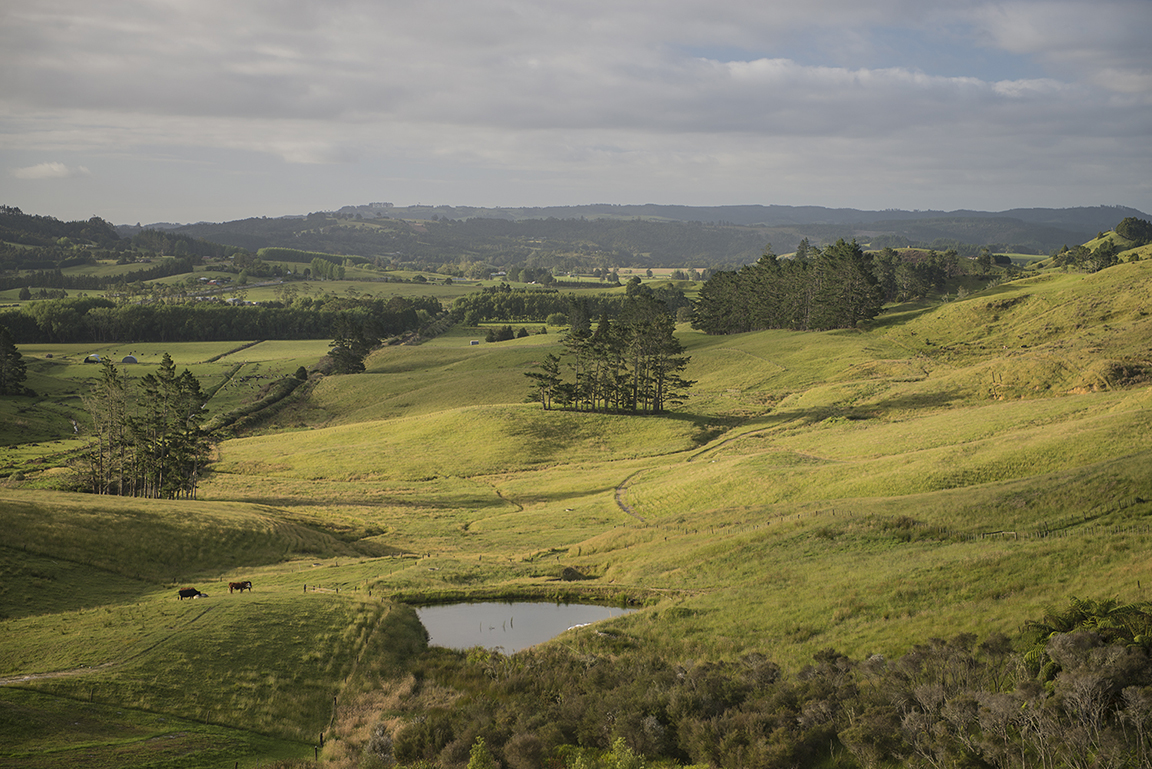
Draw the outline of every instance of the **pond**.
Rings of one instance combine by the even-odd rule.
[[[422,607],[416,609],[419,618],[430,636],[429,644],[461,650],[479,646],[509,654],[547,641],[571,628],[625,615],[636,610],[594,605],[523,602],[502,603],[482,602]]]

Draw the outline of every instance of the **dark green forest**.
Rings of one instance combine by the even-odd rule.
[[[785,254],[805,239],[822,246],[840,239],[867,241],[874,247],[913,247],[954,251],[974,258],[984,246],[994,251],[1042,254],[1089,239],[1098,228],[1086,229],[1108,216],[1110,225],[1127,210],[1019,211],[1021,218],[1005,215],[960,214],[925,216],[923,212],[856,212],[861,218],[853,221],[851,212],[834,212],[827,209],[798,209],[760,224],[746,212],[734,212],[735,221],[667,218],[670,207],[588,207],[588,217],[578,215],[584,208],[556,209],[556,215],[504,216],[505,211],[429,207],[385,210],[364,206],[298,217],[247,219],[221,223],[203,223],[175,228],[176,232],[257,251],[270,246],[359,256],[406,268],[439,271],[455,276],[476,277],[491,270],[518,267],[561,273],[605,269],[622,265],[708,270],[734,269],[757,260],[767,242],[783,245]],[[619,212],[636,209],[634,217]]]
[[[693,327],[711,334],[724,334],[769,329],[818,330],[855,327],[859,322],[872,319],[879,313],[885,298],[881,280],[877,274],[880,261],[862,250],[856,242],[847,243],[842,240],[826,249],[817,250],[812,258],[780,260],[769,251],[759,261],[736,272],[717,273],[702,287],[695,307]]]
[[[484,289],[456,299],[451,305],[450,316],[453,321],[468,326],[494,321],[531,322],[544,322],[557,315],[565,316],[564,325],[570,321],[579,324],[604,315],[614,318],[621,314],[626,306],[630,295],[642,284],[639,278],[633,278],[626,287],[626,294],[619,294],[562,292],[556,289],[513,288],[505,283]],[[682,308],[688,309],[692,304],[680,289],[665,283],[653,290],[645,286],[643,290],[658,300],[674,318]]]
[[[384,339],[417,328],[443,311],[439,300],[431,297],[378,299],[367,297],[297,298],[290,306],[238,306],[204,303],[119,303],[102,298],[51,299],[33,302],[19,308],[0,312],[0,326],[5,326],[18,343],[108,342],[119,341],[151,342],[214,341],[262,339],[309,339],[332,338],[343,332]]]

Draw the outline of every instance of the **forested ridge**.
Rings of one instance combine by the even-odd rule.
[[[182,234],[149,229],[138,230],[132,237],[122,238],[112,225],[96,216],[86,221],[64,222],[51,217],[25,214],[18,208],[0,205],[0,290],[23,288],[82,291],[93,291],[181,274],[188,274],[206,258],[223,258],[237,254],[239,249]],[[112,275],[82,274],[65,274],[63,270],[74,267],[97,266],[101,260],[140,267]]]
[[[470,271],[541,266],[557,272],[609,268],[616,265],[677,267],[687,269],[733,269],[757,260],[766,242],[780,243],[785,254],[804,239],[822,245],[853,239],[879,246],[953,249],[965,256],[975,256],[985,245],[992,250],[1039,254],[1052,252],[1070,243],[1083,242],[1124,215],[1140,213],[1126,208],[1018,211],[992,215],[979,212],[854,212],[834,212],[814,207],[792,209],[781,215],[765,218],[761,207],[730,207],[757,209],[760,216],[734,209],[730,220],[708,209],[699,209],[701,218],[673,219],[659,207],[584,207],[527,212],[444,207],[376,208],[352,205],[337,212],[316,212],[303,217],[264,218],[181,226],[171,230],[255,250],[273,246],[361,256],[415,268],[465,275]]]

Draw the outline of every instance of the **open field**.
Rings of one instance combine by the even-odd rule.
[[[202,766],[229,766],[251,755],[311,757],[321,732],[333,765],[353,766],[373,723],[399,717],[390,697],[425,641],[407,602],[509,597],[630,602],[643,610],[612,622],[612,638],[582,637],[581,653],[615,655],[635,646],[674,660],[733,660],[756,652],[795,672],[829,647],[855,658],[899,656],[928,638],[1019,632],[1022,623],[1073,596],[1152,600],[1152,387],[1152,261],[1141,261],[1092,274],[1041,274],[952,301],[895,307],[866,330],[817,333],[767,332],[714,338],[680,327],[696,384],[685,407],[663,416],[633,417],[549,411],[527,401],[527,371],[560,346],[560,332],[472,346],[478,330],[457,328],[421,346],[386,346],[368,357],[364,374],[327,377],[244,436],[223,441],[195,501],[117,499],[30,488],[43,480],[32,467],[2,487],[0,679],[21,679],[0,695],[0,708],[30,708],[45,731],[32,735],[0,727],[2,740],[47,765],[55,713],[91,702],[94,733],[121,722],[143,736],[161,733],[157,715],[194,722],[182,739],[204,741]],[[327,350],[325,343],[265,343],[251,347],[173,345],[167,351],[211,387],[240,372],[287,373]],[[61,414],[73,413],[92,366],[78,363],[89,348],[23,348],[37,388],[52,392]],[[106,354],[138,352],[150,371],[164,350],[118,345]],[[207,748],[237,739],[236,758],[213,759]],[[210,597],[180,603],[175,589],[197,586]],[[68,440],[67,431],[46,422],[38,440]],[[244,400],[221,386],[209,408]],[[227,582],[253,579],[253,593],[228,594]],[[588,578],[562,582],[566,567]],[[14,433],[7,452],[25,443]]]
[[[329,340],[261,341],[246,342],[218,342],[167,344],[52,344],[23,346],[20,351],[27,368],[26,385],[36,393],[36,397],[0,398],[0,421],[8,427],[0,433],[0,477],[25,469],[31,461],[50,462],[63,451],[73,448],[80,432],[90,424],[81,396],[99,379],[101,367],[84,359],[95,356],[113,361],[120,373],[130,382],[156,372],[165,354],[170,355],[178,371],[189,370],[199,379],[203,391],[209,395],[208,416],[224,414],[258,397],[268,383],[293,374],[299,366],[312,367],[330,348]],[[137,363],[121,362],[130,355]]]

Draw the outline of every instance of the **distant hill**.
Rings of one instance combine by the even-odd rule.
[[[525,219],[634,218],[703,223],[772,226],[823,224],[840,225],[886,223],[904,221],[1002,218],[1015,219],[1031,224],[1040,224],[1074,232],[1108,230],[1128,215],[1146,219],[1148,214],[1123,206],[1102,206],[1059,209],[1045,208],[1021,208],[998,212],[960,210],[948,212],[936,210],[864,210],[815,206],[759,205],[729,205],[708,207],[648,204],[634,205],[596,204],[573,206],[507,208],[436,206],[389,207],[385,203],[341,207],[336,214],[360,214],[365,217],[381,215],[407,219],[429,219],[433,215],[450,219],[493,218],[517,221]]]
[[[555,207],[495,208],[444,206],[397,207],[378,203],[346,206],[334,212],[175,226],[161,223],[150,227],[254,250],[272,245],[429,264],[465,258],[503,264],[545,251],[560,253],[602,252],[613,263],[655,266],[733,265],[754,261],[770,243],[778,253],[790,253],[803,238],[822,246],[841,238],[881,246],[916,246],[958,250],[969,255],[986,245],[997,251],[1042,254],[1090,240],[1130,216],[1148,219],[1149,215],[1128,207],[1103,206],[1062,209],[1024,208],[1000,212],[867,210],[763,205],[701,207],[660,205],[594,205]],[[131,235],[138,227],[118,227],[122,235]]]

